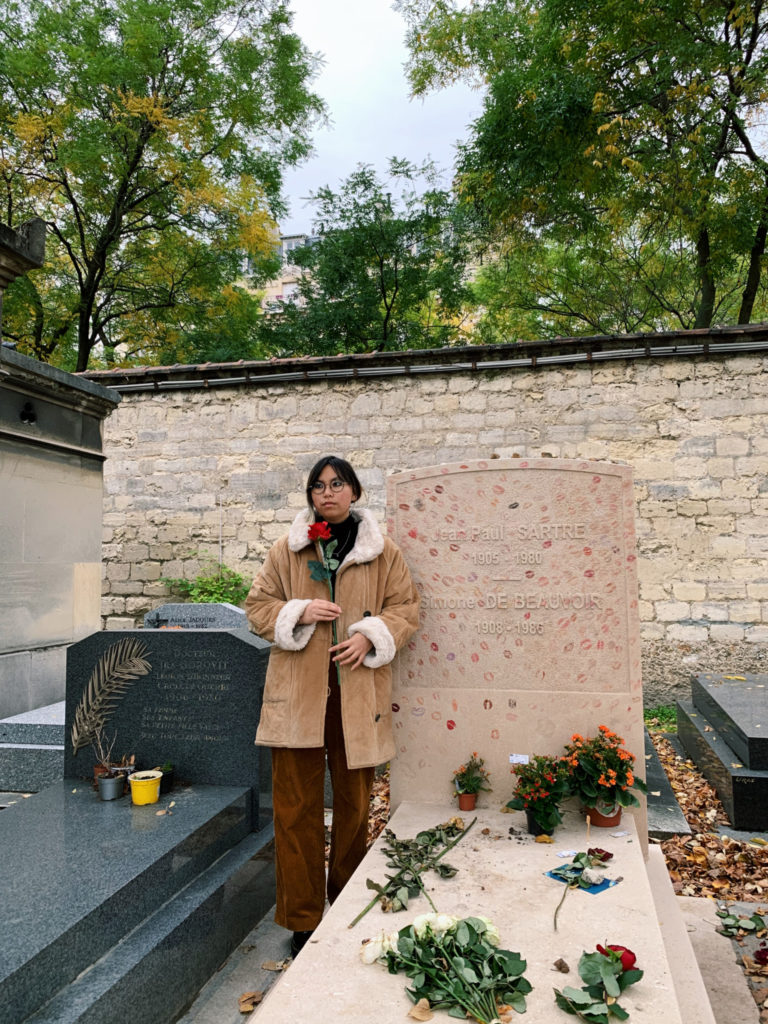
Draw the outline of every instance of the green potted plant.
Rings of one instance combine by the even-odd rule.
[[[525,810],[528,830],[533,835],[551,835],[557,825],[562,823],[560,804],[570,793],[569,786],[568,767],[561,757],[550,755],[533,755],[526,764],[516,764],[512,770],[517,780],[513,796],[506,806],[512,810]]]
[[[474,810],[478,791],[491,791],[491,787],[487,784],[490,774],[484,767],[484,759],[479,757],[477,752],[473,752],[470,758],[456,769],[453,774],[454,789],[459,801],[459,810]]]
[[[160,793],[164,794],[169,792],[173,785],[175,777],[175,767],[173,763],[167,761],[154,769],[163,773],[160,785]]]
[[[643,793],[648,792],[645,783],[634,775],[635,756],[624,748],[624,739],[604,725],[600,725],[597,736],[587,739],[577,733],[573,734],[570,743],[566,745],[564,760],[569,770],[569,784],[571,792],[580,798],[594,826],[611,827],[618,825],[623,807],[639,806],[639,800],[631,790],[636,789]]]

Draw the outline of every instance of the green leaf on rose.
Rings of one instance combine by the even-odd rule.
[[[613,964],[604,960],[600,967],[600,974],[605,990],[609,996],[616,998],[620,995],[621,991]]]
[[[621,990],[623,991],[631,985],[641,980],[644,973],[642,969],[632,968],[619,975],[617,980]]]

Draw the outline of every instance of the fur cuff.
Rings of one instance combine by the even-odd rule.
[[[274,629],[274,641],[276,645],[285,650],[298,651],[305,647],[313,633],[315,628],[315,623],[299,625],[298,621],[311,600],[293,599],[287,602],[278,615]]]
[[[396,654],[396,647],[392,635],[383,620],[377,616],[368,616],[353,624],[348,629],[349,636],[360,632],[373,643],[374,647],[364,658],[363,664],[374,669],[390,663]]]

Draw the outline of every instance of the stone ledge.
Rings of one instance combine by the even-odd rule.
[[[578,985],[575,969],[581,953],[604,941],[626,944],[635,951],[646,976],[623,999],[634,1024],[714,1024],[706,1002],[694,1019],[679,1004],[677,978],[674,982],[632,814],[626,814],[620,830],[593,829],[588,841],[584,821],[576,811],[566,810],[564,825],[556,831],[554,844],[536,844],[524,831],[523,814],[502,815],[496,810],[480,809],[473,829],[446,858],[460,870],[454,879],[442,880],[430,874],[425,883],[439,911],[464,916],[482,914],[491,918],[501,931],[502,946],[518,951],[528,962],[526,976],[534,987],[528,999],[529,1018],[544,1024],[560,1024],[565,1018],[555,1005],[551,988],[559,982]],[[347,925],[371,898],[365,879],[383,880],[387,871],[379,839],[306,946],[249,1020],[264,1024],[293,1024],[308,1017],[339,1022],[369,1022],[374,1006],[378,1024],[402,1024],[410,1008],[402,975],[392,976],[381,966],[363,966],[358,957],[361,942],[383,930],[400,929],[429,908],[424,899],[413,900],[405,913],[384,914],[377,905],[353,930]],[[562,862],[556,852],[585,850],[588,845],[598,845],[615,853],[611,874],[624,876],[620,884],[596,896],[582,891],[570,892],[560,912],[557,933],[553,929],[553,914],[563,890],[543,873]],[[453,817],[454,806],[401,803],[389,826],[402,838]],[[552,963],[560,956],[572,966],[567,979],[553,974]],[[689,968],[675,960],[675,976]],[[611,833],[624,830],[629,834],[616,838]],[[507,833],[511,825],[518,831],[513,837]]]

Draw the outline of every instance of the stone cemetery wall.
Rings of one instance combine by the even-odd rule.
[[[122,390],[122,405],[106,424],[103,623],[107,629],[131,628],[170,594],[161,576],[195,576],[205,555],[253,577],[268,547],[282,534],[304,500],[302,479],[317,455],[336,451],[358,467],[371,507],[383,518],[387,476],[396,471],[488,457],[595,459],[627,463],[634,477],[643,676],[647,702],[658,702],[687,691],[693,671],[765,670],[768,635],[768,379],[765,355],[755,352],[733,355],[671,355],[600,362],[585,360],[574,342],[572,362],[532,365],[529,357],[513,365],[514,345],[492,351],[496,364],[510,356],[505,369],[469,364],[466,355],[441,354],[446,366],[399,376],[362,377],[368,357],[351,357],[345,374],[332,359],[312,363],[317,380],[307,380],[301,359],[290,383],[251,382],[235,365],[220,370],[236,383],[208,387],[207,368],[186,368],[185,386],[159,384],[154,390]],[[114,386],[146,387],[147,370],[92,376]]]
[[[111,703],[104,729],[108,738],[117,737],[112,756],[118,761],[123,754],[135,755],[138,768],[147,769],[169,762],[175,764],[176,782],[253,787],[253,822],[271,816],[269,758],[254,743],[270,644],[249,633],[232,630],[145,629],[120,633],[98,632],[71,646],[67,654],[65,752],[64,773],[66,778],[91,777],[95,758],[90,744],[81,745],[77,737],[85,735],[95,709]]]
[[[0,719],[63,699],[66,645],[99,628],[101,592],[102,476],[103,462],[101,424],[120,399],[118,394],[0,346],[0,617]]]
[[[487,762],[495,791],[512,790],[508,772],[515,756],[560,752],[574,732],[596,736],[600,723],[621,734],[643,768],[642,691],[632,479],[628,467],[609,463],[552,459],[474,460],[395,475],[389,479],[387,527],[406,557],[421,595],[421,626],[396,663],[393,716],[398,756],[392,767],[392,799],[395,806],[404,798],[444,803],[451,795],[451,773],[476,749]]]

